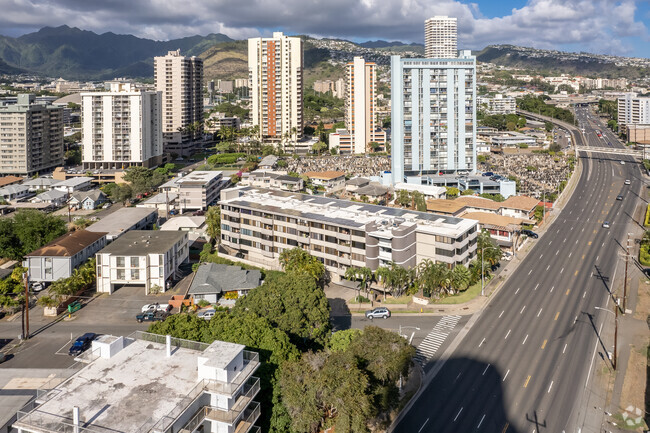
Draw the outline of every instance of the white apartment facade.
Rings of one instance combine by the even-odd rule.
[[[31,176],[40,172],[51,170],[63,164],[64,159],[63,140],[63,108],[53,106],[48,104],[36,103],[34,95],[20,94],[17,98],[17,104],[0,105],[0,175],[11,174],[17,174]]]
[[[264,142],[280,143],[286,147],[288,141],[295,142],[303,137],[303,63],[302,42],[300,38],[286,36],[281,32],[274,32],[272,38],[252,38],[248,40],[248,61],[250,84],[251,108],[252,124],[259,127],[259,139]]]
[[[194,56],[190,57],[182,56],[179,50],[169,51],[166,56],[159,56],[154,58],[154,79],[156,91],[160,92],[162,96],[162,129],[164,148],[165,152],[173,152],[184,156],[193,149],[193,142],[201,138],[203,133],[203,60]]]
[[[216,340],[210,344],[137,331],[126,337],[122,336],[102,335],[92,342],[92,347],[80,356],[84,367],[72,374],[68,371],[52,377],[39,391],[38,396],[17,413],[13,428],[20,433],[49,433],[53,431],[88,433],[101,432],[143,433],[148,432],[225,433],[259,433],[261,428],[254,426],[260,415],[260,404],[253,400],[260,392],[260,380],[254,375],[260,364],[258,353],[246,350],[244,345]]]
[[[392,125],[391,162],[393,183],[404,182],[406,177],[443,173],[476,172],[476,58],[468,51],[461,51],[460,56],[454,59],[414,59],[391,56],[391,115]]]
[[[188,232],[151,230],[132,230],[119,237],[96,254],[97,278],[97,291],[111,294],[119,287],[125,285],[144,286],[146,295],[151,293],[155,287],[160,293],[165,291],[172,279],[176,277],[179,266],[188,260],[189,255]]]
[[[633,93],[626,93],[624,97],[618,98],[618,122],[621,128],[623,128],[628,125],[645,125],[650,124],[650,97],[638,97]]]
[[[374,271],[380,266],[388,266],[393,262],[404,267],[413,267],[426,259],[452,267],[458,264],[468,264],[476,251],[477,221],[420,212],[352,202],[316,196],[245,187],[223,190],[220,203],[222,219],[222,244],[230,254],[269,268],[279,268],[279,256],[283,250],[298,247],[304,249],[324,263],[335,282],[343,277],[348,267],[368,267]]]
[[[457,57],[457,18],[445,16],[435,16],[425,21],[425,58],[453,58]]]
[[[84,169],[120,169],[134,166],[155,167],[161,163],[163,150],[161,93],[137,89],[133,83],[121,81],[108,82],[109,91],[102,92],[82,93],[82,161]]]
[[[516,113],[516,98],[502,95],[503,94],[497,94],[492,97],[481,96],[477,97],[477,104],[484,109],[487,114],[502,114],[504,115]]]
[[[195,171],[185,176],[175,178],[164,184],[159,187],[160,193],[173,193],[177,194],[177,202],[182,212],[186,210],[207,210],[208,206],[214,205],[218,201],[220,192],[227,181],[223,180],[222,172],[218,171]]]

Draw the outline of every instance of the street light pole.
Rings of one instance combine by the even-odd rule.
[[[615,315],[615,326],[614,345],[612,359],[612,366],[615,371],[617,368],[617,346],[618,324],[618,300],[616,300],[615,305],[615,311],[613,314]],[[595,309],[604,311],[609,313],[613,313],[610,310],[603,308],[599,307],[595,307]]]
[[[484,251],[486,248],[490,249],[499,249],[501,248],[493,247],[485,247],[481,248],[481,272],[482,270],[481,277],[481,296],[484,296],[484,285],[485,287],[484,280]]]

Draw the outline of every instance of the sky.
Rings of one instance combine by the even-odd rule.
[[[641,57],[650,57],[649,31],[650,19],[650,0],[480,0],[475,2],[454,0],[0,0],[0,35],[17,36],[35,31],[45,26],[67,25],[100,33],[108,31],[159,40],[165,40],[198,34],[223,33],[235,39],[269,35],[274,31],[284,31],[287,35],[306,34],[316,37],[336,37],[358,42],[376,39],[423,43],[423,20],[434,15],[457,16],[459,29],[459,49],[481,49],[490,44],[509,44],[539,48]]]

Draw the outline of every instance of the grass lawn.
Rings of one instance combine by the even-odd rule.
[[[396,298],[392,297],[387,297],[386,300],[381,302],[383,304],[407,304],[412,301],[412,296],[408,296],[407,295]]]
[[[431,303],[432,304],[459,304],[467,302],[475,298],[480,295],[481,289],[481,284],[480,279],[477,283],[470,287],[466,290],[455,295],[450,296]],[[486,279],[485,283],[487,286],[488,280]]]

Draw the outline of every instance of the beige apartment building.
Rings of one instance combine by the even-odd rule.
[[[63,108],[41,103],[35,103],[35,95],[21,94],[17,96],[17,104],[0,105],[0,175],[11,174],[17,174],[30,176],[40,172],[50,170],[63,164]]]
[[[339,282],[348,267],[368,267],[374,271],[381,266],[388,266],[393,262],[404,267],[412,267],[426,259],[452,267],[458,264],[468,264],[475,254],[478,229],[477,221],[427,213],[347,201],[318,196],[248,187],[237,187],[222,191],[220,204],[222,219],[222,246],[232,255],[269,268],[279,268],[279,256],[283,250],[298,247],[304,249],[322,261],[334,280]]]
[[[161,92],[147,91],[139,89],[133,83],[122,81],[107,82],[110,91],[102,92],[82,93],[82,160],[84,169],[123,169],[133,166],[155,167],[161,163],[163,150],[162,133]]]
[[[221,171],[194,171],[186,176],[177,177],[160,186],[159,192],[169,194],[177,194],[177,201],[181,212],[188,210],[207,210],[208,206],[214,205],[218,201],[220,192],[229,180],[224,180]]]
[[[248,61],[250,81],[251,113],[253,125],[259,126],[259,139],[264,142],[280,143],[284,147],[294,147],[288,144],[302,139],[303,129],[303,67],[302,40],[297,37],[287,37],[281,32],[274,32],[272,38],[249,38],[248,43]]]
[[[386,133],[377,127],[376,110],[377,106],[376,89],[376,64],[372,62],[367,62],[361,57],[354,57],[353,61],[347,64],[346,71],[347,81],[345,99],[345,116],[346,130],[338,130],[330,135],[330,146],[339,148],[340,154],[363,154],[372,150],[369,146],[369,142],[384,145],[386,141]]]
[[[457,19],[446,16],[435,16],[425,21],[425,58],[456,58],[458,54],[457,49]]]
[[[192,143],[201,138],[203,133],[203,60],[194,56],[190,57],[182,56],[179,50],[169,51],[166,56],[159,56],[154,58],[154,79],[156,91],[161,92],[162,96],[162,112],[163,140],[165,152],[173,152],[182,155],[188,154],[193,148]]]

